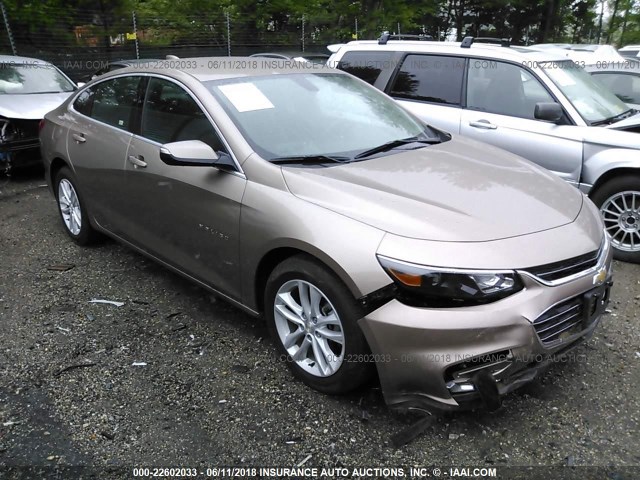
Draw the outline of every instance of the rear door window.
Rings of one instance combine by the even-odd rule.
[[[137,76],[130,76],[126,77],[120,77],[102,82],[92,87],[88,96],[92,98],[89,116],[94,119],[123,130],[129,130],[135,121],[135,115],[139,113],[140,105],[140,94],[139,90],[141,77]],[[78,110],[78,106],[83,109],[83,94],[81,94],[74,104],[74,108],[84,114],[82,110]]]
[[[457,106],[461,104],[462,87],[465,64],[465,59],[461,57],[453,57],[430,55],[421,55],[414,54],[406,56],[398,73],[390,89],[390,95],[397,98]]]
[[[347,51],[338,64],[338,68],[359,78],[372,85],[376,82],[383,70],[393,68],[392,61],[393,52]]]

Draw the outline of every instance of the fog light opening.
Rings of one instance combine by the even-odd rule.
[[[451,394],[467,393],[475,391],[475,386],[470,382],[466,381],[462,382],[451,381],[446,384],[447,388]]]

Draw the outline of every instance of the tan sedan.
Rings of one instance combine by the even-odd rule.
[[[396,408],[455,408],[482,403],[492,408],[499,405],[501,395],[534,378],[545,365],[592,334],[609,299],[611,248],[596,207],[582,194],[549,172],[505,151],[432,128],[398,106],[389,97],[348,74],[315,65],[288,64],[267,59],[197,58],[162,67],[121,69],[89,83],[47,116],[40,132],[47,173],[66,232],[79,244],[87,244],[99,234],[109,235],[223,297],[249,313],[265,316],[280,354],[296,376],[317,390],[339,394],[359,387],[377,371],[387,403]]]

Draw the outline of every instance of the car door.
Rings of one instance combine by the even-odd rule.
[[[468,69],[466,95],[466,108],[462,111],[460,133],[464,135],[496,146],[512,152],[551,170],[562,178],[575,184],[579,182],[581,172],[583,145],[579,130],[565,119],[560,124],[539,120],[534,117],[535,105],[539,102],[556,102],[554,98],[538,79],[533,72],[518,65],[505,62],[470,59]]]
[[[465,59],[461,57],[436,55],[408,54],[403,60],[396,74],[391,80],[386,92],[405,108],[415,114],[427,123],[448,132],[459,133],[460,128],[461,102]]]
[[[163,144],[188,140],[200,140],[208,144],[220,155],[232,155],[201,105],[182,85],[165,78],[151,77],[148,84],[140,124],[140,131],[131,140],[127,154],[125,183],[127,200],[131,207],[127,213],[126,223],[127,239],[146,251],[186,273],[234,297],[239,297],[239,226],[241,202],[246,183],[244,175],[238,172],[225,172],[210,166],[178,166],[165,164],[160,157],[160,149]]]
[[[125,156],[132,136],[130,129],[139,113],[141,76],[122,76],[100,82],[82,92],[72,104],[67,141],[67,150],[83,195],[96,222],[109,231],[118,235],[122,234],[123,213],[127,208],[123,195],[124,181]]]

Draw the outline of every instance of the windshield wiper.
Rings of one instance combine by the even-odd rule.
[[[414,143],[429,144],[437,144],[443,142],[439,137],[429,137],[425,138],[421,136],[403,139],[394,140],[370,149],[364,151],[356,155],[353,159],[360,159],[379,153],[385,152],[399,147],[405,145]]]
[[[607,125],[612,124],[629,117],[638,112],[632,108],[618,115],[599,121],[591,123],[594,126],[603,125]]]
[[[278,157],[270,160],[271,163],[278,164],[315,164],[338,163],[345,163],[351,160],[349,157],[324,155],[307,155],[301,156]]]

